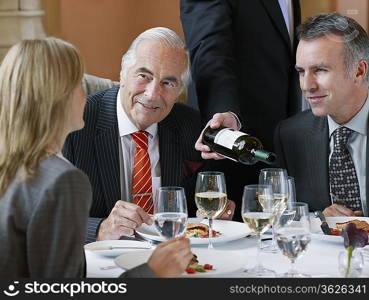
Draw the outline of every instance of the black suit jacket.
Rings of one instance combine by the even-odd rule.
[[[296,113],[301,106],[301,99],[297,74],[294,68],[295,64],[295,57],[296,41],[292,46],[278,1],[272,0],[181,0],[181,19],[186,41],[190,54],[194,84],[190,89],[189,102],[197,102],[202,116],[206,121],[211,118],[214,113],[231,110],[239,114],[242,118],[245,131],[260,138],[266,149],[273,149],[273,132],[278,122]],[[300,24],[300,6],[298,0],[293,0],[295,25]]]
[[[311,211],[318,210],[322,210],[331,205],[329,182],[329,130],[327,117],[315,117],[310,110],[300,113],[293,117],[283,121],[277,126],[274,137],[275,147],[277,153],[280,166],[287,169],[289,175],[295,178],[297,201],[308,203]],[[368,204],[369,196],[369,178],[367,175],[366,180],[366,200]],[[366,165],[366,170],[369,170],[369,152],[367,147],[366,152],[367,156]]]
[[[119,86],[92,95],[89,96],[84,115],[85,125],[84,129],[70,134],[67,139],[63,149],[63,155],[76,166],[87,174],[92,185],[93,197],[88,228],[88,241],[95,239],[96,229],[102,218],[107,217],[117,201],[121,199],[120,182],[119,151],[119,134],[116,109],[116,100]],[[159,145],[161,173],[161,182],[163,186],[183,186],[186,191],[189,215],[194,216],[197,208],[193,200],[196,176],[196,172],[200,170],[202,163],[200,153],[194,150],[194,144],[201,132],[200,119],[199,113],[191,108],[177,103],[167,117],[158,124]]]
[[[295,51],[297,44],[295,40],[292,46],[279,4],[277,0],[180,0],[181,18],[186,41],[190,54],[193,82],[189,90],[189,103],[196,108],[198,102],[203,122],[207,121],[217,112],[233,111],[241,117],[243,125],[242,131],[246,132],[259,138],[266,150],[273,151],[273,133],[278,122],[294,114],[301,109],[301,95],[298,84],[298,78],[295,68]],[[243,166],[227,160],[221,163],[226,172],[229,195],[237,204],[236,219],[241,220],[239,211],[243,189],[246,184],[257,183],[260,169],[268,166],[262,163],[258,163],[254,166]],[[300,25],[300,6],[298,0],[293,0],[294,12],[294,25]]]

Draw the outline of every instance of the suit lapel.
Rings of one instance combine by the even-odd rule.
[[[163,120],[158,124],[159,144],[160,159],[161,177],[161,186],[173,186],[180,185],[181,181],[181,151],[179,145],[179,137],[177,128],[177,124],[174,117],[172,108],[172,112]]]
[[[109,90],[100,101],[99,110],[96,124],[97,134],[95,138],[95,145],[96,158],[102,184],[102,189],[105,196],[107,206],[109,211],[114,206],[116,199],[121,199],[120,190],[119,153],[119,146],[118,142],[119,138],[119,134],[116,111],[116,99],[119,87]]]
[[[329,174],[328,170],[329,166],[328,160],[329,156],[329,131],[326,117],[313,117],[313,123],[306,139],[306,146],[310,152],[308,165],[310,169],[311,187],[316,190],[315,194],[317,199],[311,199],[311,201],[318,201],[317,207],[321,206],[326,207],[331,205],[330,197],[329,178]],[[319,191],[315,189],[319,187]]]
[[[261,2],[264,6],[268,14],[281,35],[283,39],[286,43],[288,45],[289,49],[292,49],[291,45],[291,41],[289,35],[283,16],[281,9],[277,0],[273,1],[267,0],[261,0]],[[293,10],[296,10],[295,6]]]

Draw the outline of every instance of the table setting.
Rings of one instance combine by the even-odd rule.
[[[153,225],[143,224],[137,228],[134,236],[115,240],[99,241],[84,245],[87,265],[87,277],[111,278],[118,277],[122,272],[146,262],[158,243],[185,234],[189,237],[192,251],[197,257],[198,263],[190,266],[180,277],[189,278],[207,277],[205,278],[282,277],[340,278],[347,277],[369,277],[369,246],[367,240],[360,240],[355,227],[352,231],[342,229],[344,236],[324,233],[324,224],[317,214],[310,212],[306,203],[296,202],[293,179],[285,173],[270,169],[262,172],[263,180],[260,179],[259,184],[245,186],[241,209],[243,222],[215,219],[223,210],[227,201],[224,175],[219,172],[199,172],[195,193],[196,205],[204,218],[188,218],[184,188],[176,187],[163,187],[158,189],[154,203]],[[368,217],[326,217],[325,221],[333,234],[337,225],[357,219],[369,223]],[[189,224],[203,226],[208,230],[208,235],[189,236],[187,228]],[[269,183],[266,177],[271,177]]]

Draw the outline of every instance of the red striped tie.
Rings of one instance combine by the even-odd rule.
[[[133,179],[132,183],[133,187],[132,190],[134,203],[135,203],[141,207],[148,213],[153,214],[152,188],[152,184],[151,165],[150,158],[148,152],[148,133],[145,131],[139,131],[131,134],[131,135],[136,144],[136,150],[134,160]]]

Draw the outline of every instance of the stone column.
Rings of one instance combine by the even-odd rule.
[[[41,8],[40,0],[0,0],[0,61],[1,61],[11,46],[24,39],[28,39],[45,37],[45,34],[42,23],[42,17],[45,13]]]

